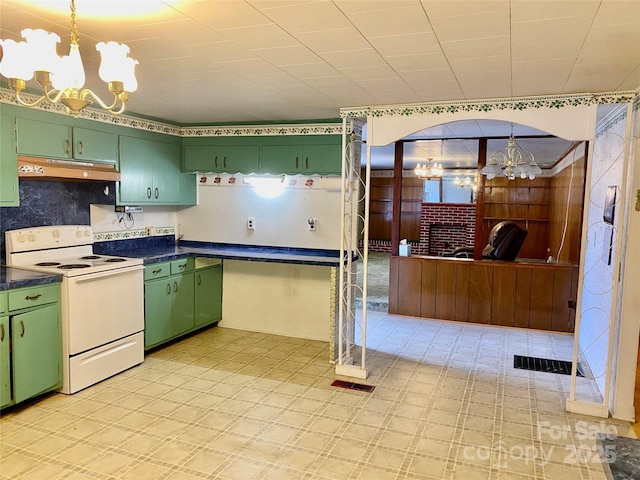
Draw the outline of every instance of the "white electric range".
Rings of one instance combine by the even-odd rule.
[[[63,275],[61,287],[62,338],[63,352],[63,393],[71,394],[142,362],[144,358],[144,296],[142,259],[110,256],[93,253],[94,236],[90,226],[78,225],[36,227],[5,232],[7,260],[9,266],[42,272]]]

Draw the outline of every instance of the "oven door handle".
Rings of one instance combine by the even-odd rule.
[[[129,267],[119,268],[115,270],[109,270],[101,272],[90,274],[85,275],[77,277],[71,277],[70,279],[75,281],[77,284],[89,282],[107,277],[110,277],[142,270],[144,269],[143,265],[137,265]]]

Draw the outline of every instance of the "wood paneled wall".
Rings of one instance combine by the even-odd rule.
[[[566,332],[574,332],[575,310],[569,306],[569,301],[576,301],[578,270],[576,266],[492,261],[475,261],[461,258],[415,257],[391,257],[389,287],[389,313],[438,319]]]
[[[373,240],[391,240],[394,179],[385,177],[372,177],[370,183],[370,205],[369,238]],[[403,178],[400,227],[400,238],[406,238],[412,241],[419,241],[421,210],[423,194],[423,181],[416,178]]]
[[[549,237],[550,255],[560,263],[578,264],[580,259],[581,234],[585,178],[585,158],[583,157],[571,167],[566,168],[556,176],[551,178],[550,191],[550,208]],[[566,219],[567,227],[564,240],[562,239]],[[562,244],[562,250],[559,249]]]

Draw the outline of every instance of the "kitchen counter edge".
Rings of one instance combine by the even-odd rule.
[[[4,266],[0,266],[0,291],[12,290],[20,288],[37,286],[50,284],[53,283],[60,283],[62,280],[62,275],[49,274],[21,269],[13,267]]]

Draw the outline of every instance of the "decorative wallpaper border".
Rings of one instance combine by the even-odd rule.
[[[138,238],[144,238],[149,236],[146,228],[140,229],[130,230],[110,232],[94,233],[94,240],[98,242],[105,241],[124,240]],[[154,227],[155,232],[153,236],[175,235],[175,227]]]
[[[376,117],[391,116],[407,116],[425,114],[436,115],[446,113],[471,112],[486,112],[496,110],[525,110],[531,108],[553,108],[558,109],[566,107],[599,104],[630,103],[635,101],[639,93],[635,91],[621,91],[617,92],[587,93],[581,94],[502,98],[482,100],[469,100],[392,105],[354,107],[340,109],[340,118],[362,118],[370,116]]]
[[[182,137],[210,137],[233,136],[276,136],[299,135],[321,135],[342,134],[342,122],[297,124],[281,124],[230,126],[195,126],[183,127],[167,124],[157,121],[138,118],[126,115],[115,116],[103,110],[87,108],[79,113],[78,118],[158,133]],[[66,108],[62,105],[43,102],[33,108],[44,111],[67,115]],[[20,106],[16,100],[14,92],[7,88],[0,88],[0,102]],[[21,97],[26,101],[33,102],[40,97],[22,92]]]

